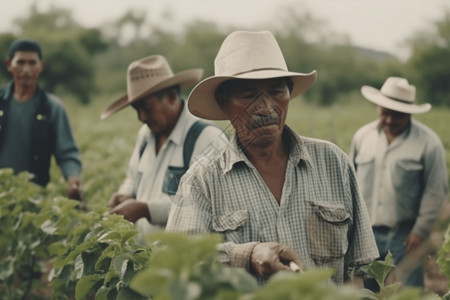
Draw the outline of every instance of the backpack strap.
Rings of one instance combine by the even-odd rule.
[[[183,157],[184,167],[188,168],[192,156],[196,141],[203,130],[206,126],[213,125],[202,121],[197,120],[190,128],[186,136],[183,147]],[[144,151],[147,145],[147,141],[144,139],[140,145],[139,154],[139,159],[141,158]]]
[[[184,142],[183,151],[183,159],[186,170],[189,166],[190,161],[192,156],[196,141],[203,130],[206,127],[210,124],[197,120],[190,128],[187,134]]]
[[[147,142],[144,138],[140,146],[139,153],[139,160],[140,160],[145,149],[147,145]]]

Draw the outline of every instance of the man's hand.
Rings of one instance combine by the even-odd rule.
[[[81,201],[79,205],[80,209],[85,210],[87,205],[86,199],[84,197],[81,179],[77,177],[73,176],[69,176],[67,180],[67,186],[68,184],[67,191],[67,197],[70,199],[77,200]]]
[[[109,202],[108,204],[110,208],[114,208],[115,207],[123,202],[128,199],[133,199],[133,197],[129,195],[122,194],[116,193],[114,193],[111,197]]]
[[[111,208],[108,212],[110,214],[118,214],[123,216],[127,220],[134,223],[141,218],[145,218],[149,219],[149,212],[148,207],[146,203],[137,201],[136,199],[128,198],[117,205]]]
[[[405,241],[405,247],[407,252],[409,252],[417,248],[422,242],[422,238],[418,235],[412,232],[410,232]]]
[[[267,279],[276,272],[281,271],[293,271],[290,266],[292,261],[298,266],[300,271],[305,269],[304,265],[296,252],[292,249],[282,244],[271,242],[269,243],[261,243],[256,245],[251,254],[250,261],[252,271],[262,278]]]

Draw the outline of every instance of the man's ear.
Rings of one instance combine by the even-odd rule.
[[[5,64],[6,68],[8,71],[8,72],[12,72],[10,71],[11,59],[10,60],[9,58],[5,60]]]

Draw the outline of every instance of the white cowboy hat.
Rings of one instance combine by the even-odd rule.
[[[219,106],[215,99],[215,92],[219,85],[225,81],[231,79],[262,79],[284,77],[291,77],[294,84],[291,94],[291,99],[297,96],[311,87],[316,79],[316,70],[306,74],[287,71],[287,66],[280,48],[274,36],[269,31],[259,32],[235,31],[226,37],[220,48],[215,60],[215,75],[207,78],[196,85],[191,92],[188,99],[188,107],[191,113],[201,118],[212,120],[227,120],[226,116]]]
[[[100,116],[102,120],[131,104],[138,101],[143,97],[169,87],[176,85],[180,85],[180,89],[193,85],[199,81],[203,73],[203,69],[191,69],[174,74],[165,58],[160,55],[152,55],[133,62],[129,66],[127,72],[127,94],[121,97],[110,105]]]
[[[382,107],[396,111],[409,114],[418,114],[428,112],[431,108],[431,104],[427,103],[419,105],[414,104],[415,98],[415,94],[416,88],[412,85],[410,85],[406,79],[398,77],[388,77],[380,90],[370,86],[362,86],[361,91],[362,95],[368,100]]]

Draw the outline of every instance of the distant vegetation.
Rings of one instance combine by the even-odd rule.
[[[0,170],[0,291],[7,299],[145,299],[136,293],[155,295],[154,299],[297,299],[301,298],[344,299],[438,299],[419,290],[397,291],[387,286],[391,294],[366,295],[362,298],[352,287],[324,288],[320,280],[330,277],[327,270],[286,277],[282,274],[265,287],[257,288],[247,280],[248,275],[240,270],[225,269],[211,259],[217,238],[213,237],[203,240],[179,236],[156,236],[168,246],[158,250],[156,243],[144,248],[134,242],[135,228],[118,215],[104,215],[110,197],[122,182],[140,123],[131,107],[101,122],[99,118],[101,111],[114,100],[126,92],[126,68],[131,61],[152,54],[165,54],[175,73],[188,68],[203,67],[206,76],[212,75],[214,58],[225,36],[233,30],[242,28],[221,28],[216,24],[195,20],[185,25],[182,32],[174,32],[169,28],[148,25],[144,14],[127,12],[116,21],[97,28],[87,28],[75,22],[70,11],[54,7],[45,12],[39,12],[32,6],[27,16],[16,20],[14,33],[0,33],[0,56],[6,58],[10,42],[19,37],[30,37],[42,42],[47,67],[41,82],[43,86],[56,93],[64,100],[83,163],[83,186],[88,202],[88,212],[75,209],[77,203],[59,196],[66,193],[65,181],[54,161],[51,170],[51,181],[45,190],[30,183],[26,173],[15,177],[10,170]],[[279,12],[285,17],[277,19],[278,28],[269,25],[258,27],[271,29],[280,44],[290,69],[302,72],[318,69],[318,80],[312,89],[290,103],[287,124],[301,135],[330,140],[348,153],[352,136],[359,127],[376,118],[375,106],[362,98],[359,89],[362,84],[381,86],[387,76],[402,75],[418,86],[418,98],[442,107],[414,117],[430,126],[440,136],[446,149],[447,166],[450,170],[450,136],[447,130],[450,107],[450,15],[435,23],[435,32],[415,33],[408,42],[413,54],[405,63],[391,55],[357,47],[335,35],[331,35],[311,17],[285,9]],[[450,237],[449,216],[444,215],[436,230],[443,234],[448,227],[439,250],[439,265],[442,273],[450,277]],[[6,83],[10,78],[5,69],[0,68],[0,84]],[[131,26],[135,33],[125,41],[123,31]],[[143,35],[144,28],[151,30],[150,37]],[[218,126],[226,127],[230,124],[225,121]],[[186,255],[178,255],[182,248]],[[169,253],[169,259],[160,259]]]
[[[232,31],[240,29],[256,30],[269,29],[275,34],[290,69],[301,72],[318,71],[318,79],[314,88],[304,95],[307,100],[322,104],[331,104],[343,96],[358,90],[364,84],[381,86],[387,76],[404,76],[417,86],[418,100],[430,102],[436,105],[450,106],[450,15],[448,11],[443,19],[435,22],[432,30],[414,33],[405,42],[410,48],[412,55],[406,62],[402,62],[393,55],[368,49],[363,49],[351,44],[345,36],[330,32],[329,28],[308,13],[300,13],[289,7],[284,7],[273,13],[277,24],[261,24],[252,28],[222,28],[212,22],[193,20],[183,26],[182,30],[176,31],[172,28],[151,24],[144,12],[124,12],[123,16],[114,21],[95,28],[87,28],[75,21],[70,10],[53,6],[48,11],[40,12],[32,5],[26,15],[15,20],[14,25],[14,33],[0,33],[0,56],[6,58],[9,45],[17,37],[29,37],[39,40],[42,44],[47,65],[41,81],[44,87],[54,92],[67,92],[76,96],[81,103],[87,104],[100,95],[110,94],[113,98],[122,94],[126,89],[125,76],[128,64],[132,61],[145,56],[155,54],[162,54],[166,56],[175,72],[188,68],[204,68],[204,76],[212,76],[214,58],[225,36]],[[10,77],[3,66],[0,73],[0,84],[7,82]],[[166,25],[172,21],[168,15]]]

